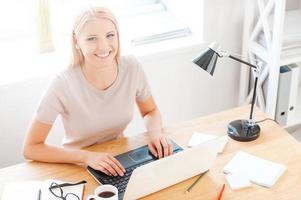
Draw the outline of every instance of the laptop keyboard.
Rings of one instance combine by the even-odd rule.
[[[135,165],[131,167],[126,168],[126,174],[125,172],[124,176],[113,176],[103,175],[101,178],[101,182],[104,184],[109,184],[113,185],[117,188],[119,193],[124,193],[128,182],[133,171],[138,167],[154,161],[157,159],[152,159],[139,164]],[[176,153],[182,150],[183,149],[177,149],[172,153]]]
[[[113,185],[118,188],[119,193],[123,193],[125,190],[130,177],[133,171],[138,167],[144,165],[153,161],[155,160],[150,160],[145,162],[134,166],[130,167],[126,169],[126,174],[125,172],[124,176],[108,176],[103,178],[102,180],[105,184],[109,184]]]

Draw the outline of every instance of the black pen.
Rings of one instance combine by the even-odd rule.
[[[41,200],[41,188],[40,190],[39,188],[38,197],[38,198],[36,199]]]
[[[189,192],[196,184],[201,178],[202,176],[206,174],[209,170],[206,171],[199,175],[199,176],[196,180],[185,192],[185,193],[189,193]]]

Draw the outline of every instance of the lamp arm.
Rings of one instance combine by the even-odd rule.
[[[228,55],[228,57],[232,59],[247,65],[253,68],[257,69],[257,66],[251,64],[247,62],[235,57],[231,55]]]
[[[253,116],[254,107],[256,99],[256,93],[257,87],[258,77],[256,74],[254,85],[253,95],[251,104],[250,119],[251,122],[249,123],[254,123]]]
[[[254,125],[255,121],[254,123],[253,117],[254,107],[256,99],[256,94],[258,78],[258,66],[253,65],[247,62],[233,56],[229,54],[230,55],[226,56],[232,59],[247,65],[253,68],[255,68],[256,72],[256,75],[254,85],[253,95],[252,97],[251,108],[249,120],[250,126]]]

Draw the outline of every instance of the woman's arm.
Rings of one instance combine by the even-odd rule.
[[[23,154],[25,158],[31,160],[35,160],[44,162],[63,163],[84,164],[86,159],[86,152],[82,150],[64,149],[59,147],[51,146],[44,143],[46,139],[52,126],[48,124],[42,123],[36,120],[34,120],[26,136],[23,149]],[[76,154],[78,156],[73,156]]]
[[[139,108],[141,114],[144,120],[146,128],[150,136],[150,142],[148,145],[150,150],[154,156],[161,158],[172,154],[173,150],[172,144],[169,139],[166,138],[164,134],[162,134],[162,124],[161,115],[158,109],[152,96],[151,96],[144,101],[137,101],[137,104]]]
[[[109,175],[117,175],[116,172],[120,175],[123,175],[124,169],[118,161],[114,157],[107,153],[95,152],[91,152],[83,150],[77,149],[70,149],[48,145],[45,142],[46,139],[52,126],[52,125],[47,124],[34,120],[26,136],[23,149],[23,153],[25,158],[27,159],[45,162],[58,163],[63,163],[84,164],[88,165]]]

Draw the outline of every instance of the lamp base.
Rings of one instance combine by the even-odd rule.
[[[244,142],[251,141],[252,141],[258,138],[260,134],[260,129],[259,125],[255,124],[249,124],[251,123],[247,120],[237,120],[230,122],[228,125],[228,131],[227,129],[228,136],[235,140]]]

